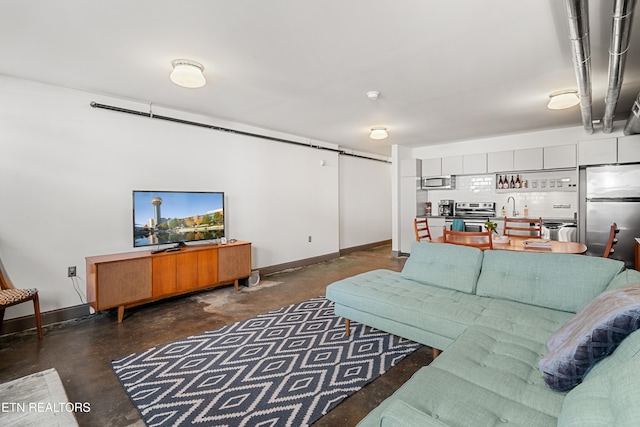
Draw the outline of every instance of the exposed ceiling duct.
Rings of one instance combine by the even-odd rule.
[[[591,68],[590,42],[589,37],[588,0],[566,0],[565,4],[569,21],[569,31],[571,43],[573,51],[573,59],[580,99],[580,106],[583,125],[587,133],[593,133],[592,112]]]
[[[608,88],[605,100],[605,112],[603,118],[603,133],[611,133],[613,126],[613,121],[622,85],[627,53],[629,46],[635,0],[616,0],[614,4],[612,16],[613,19],[609,55]]]
[[[624,135],[629,135],[636,134],[640,133],[640,95],[639,93],[633,105],[628,119],[625,125],[624,130]]]

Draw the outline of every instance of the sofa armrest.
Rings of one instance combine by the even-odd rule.
[[[383,413],[381,418],[380,425],[382,427],[446,427],[447,425],[428,415],[400,400],[395,400],[389,405]]]

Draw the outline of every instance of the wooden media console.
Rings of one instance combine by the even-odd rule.
[[[88,303],[97,311],[118,307],[118,322],[122,322],[125,308],[199,290],[226,285],[233,283],[237,292],[240,279],[248,278],[251,274],[251,243],[238,241],[230,244],[191,246],[182,248],[178,251],[154,253],[143,251],[86,257],[87,279],[86,283]]]

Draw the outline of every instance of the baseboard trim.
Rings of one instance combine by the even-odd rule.
[[[353,252],[373,249],[382,246],[391,244],[392,241],[390,240],[385,240],[357,246],[346,248],[340,249],[340,256],[348,254]]]
[[[399,251],[392,251],[392,256],[396,258],[407,257],[411,256],[410,255],[410,253],[407,253]]]
[[[69,320],[80,318],[90,314],[89,306],[85,304],[71,307],[49,311],[41,314],[42,322],[43,327],[47,325]],[[4,320],[2,324],[2,335],[5,335],[19,332],[31,329],[35,329],[36,325],[35,320],[35,314],[22,317]]]
[[[290,269],[304,267],[309,265],[327,261],[338,258],[341,254],[338,252],[328,254],[299,260],[298,260],[280,264],[264,267],[259,268],[260,274],[263,277]]]

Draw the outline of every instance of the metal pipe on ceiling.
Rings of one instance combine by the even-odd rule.
[[[629,46],[633,16],[636,0],[616,0],[613,7],[612,18],[612,28],[609,52],[608,88],[605,100],[605,112],[603,118],[603,133],[611,133],[613,126],[613,121],[622,85],[627,53]]]
[[[578,87],[578,91],[580,98],[580,106],[583,125],[587,133],[593,133],[592,112],[591,65],[590,42],[589,35],[588,4],[588,0],[566,0],[565,2],[569,23],[569,30],[571,43],[573,51],[573,60]]]
[[[157,115],[150,111],[149,113],[98,103],[92,100],[89,105],[93,108],[102,109],[129,114],[161,120],[188,125],[241,135],[264,139],[268,140],[311,148],[335,152],[341,155],[387,163],[391,163],[390,161],[373,157],[348,152],[343,150],[306,143],[244,131],[236,130],[208,124],[170,117],[170,116]]]

